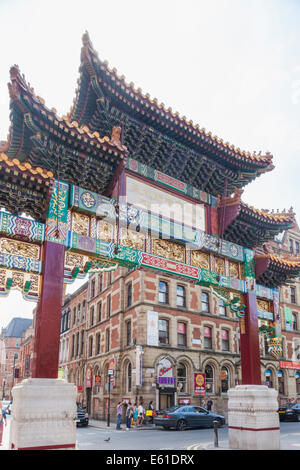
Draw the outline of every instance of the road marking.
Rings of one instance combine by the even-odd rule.
[[[205,442],[203,443],[193,444],[187,447],[187,450],[199,450],[199,447],[201,450],[205,450],[204,447],[205,446],[206,446],[210,444],[210,442]]]

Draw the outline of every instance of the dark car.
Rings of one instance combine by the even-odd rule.
[[[89,420],[88,414],[85,408],[80,405],[77,405],[77,414],[75,420],[77,427],[82,426],[88,426]]]
[[[219,427],[225,424],[225,417],[211,412],[200,406],[184,405],[186,406],[174,406],[165,410],[157,411],[157,415],[154,419],[154,424],[157,426],[161,426],[167,429],[173,427],[179,430],[183,430],[187,428],[198,427],[213,427],[213,421],[217,420]]]
[[[300,403],[294,405],[290,404],[286,403],[288,404],[281,405],[278,410],[279,416],[280,421],[299,421],[300,423]]]

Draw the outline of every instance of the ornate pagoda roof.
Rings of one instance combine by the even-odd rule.
[[[270,253],[266,253],[262,254],[255,254],[255,266],[256,278],[258,283],[266,286],[275,288],[281,285],[286,283],[290,280],[300,275],[300,258],[295,258],[281,257],[275,256]]]
[[[153,167],[209,192],[214,195],[222,194],[226,177],[228,189],[232,191],[236,187],[243,187],[262,173],[273,169],[272,156],[269,152],[264,155],[244,151],[219,138],[176,112],[141,91],[131,83],[126,83],[124,76],[119,76],[114,68],[110,69],[107,62],[100,60],[97,53],[94,49],[87,33],[83,35],[83,45],[81,53],[80,76],[73,105],[70,112],[71,119],[78,121],[79,125],[87,125],[93,130],[97,130],[108,136],[113,126],[118,125],[123,128],[124,140],[131,157]]]
[[[104,193],[108,190],[117,173],[124,167],[127,150],[120,142],[120,129],[113,127],[110,138],[105,135],[102,139],[97,131],[92,131],[85,125],[79,126],[77,122],[65,116],[59,117],[54,108],[50,109],[46,107],[44,100],[36,95],[34,91],[21,75],[18,66],[13,66],[10,71],[11,81],[8,85],[10,95],[11,123],[8,141],[7,155],[12,159],[17,157],[20,162],[26,162],[35,167],[41,167],[52,172],[56,178],[97,192]]]
[[[295,215],[292,208],[287,211],[277,212],[264,209],[260,210],[243,202],[241,199],[242,190],[235,190],[234,195],[225,198],[219,199],[218,207],[219,217],[219,224],[222,230],[222,234],[220,234],[225,240],[240,244],[251,249],[261,245],[268,240],[273,240],[275,235],[292,227],[295,222]]]
[[[0,153],[0,207],[5,207],[6,210],[16,215],[20,215],[25,213],[37,220],[44,220],[51,195],[54,180],[52,172],[46,170],[39,167],[35,168],[29,162],[21,163],[17,158],[11,159],[4,153]]]

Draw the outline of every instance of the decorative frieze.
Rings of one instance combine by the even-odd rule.
[[[4,269],[0,268],[0,296],[7,296],[11,289],[17,289],[22,292],[24,299],[33,301],[37,301],[39,296],[40,282],[40,276],[36,274],[16,271],[11,269]]]
[[[142,176],[146,177],[150,179],[174,190],[180,193],[184,194],[204,203],[208,204],[217,209],[217,198],[191,185],[176,179],[138,161],[131,158],[127,158],[126,169],[130,170]]]
[[[28,219],[21,217],[15,216],[11,214],[4,212],[0,212],[0,233],[11,237],[29,241],[40,244],[43,243],[45,236],[45,225],[41,223]]]

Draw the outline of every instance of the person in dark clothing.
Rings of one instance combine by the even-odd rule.
[[[213,403],[213,402],[210,398],[207,402],[207,410],[210,411],[211,411]]]

